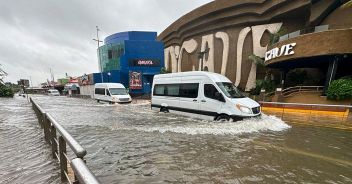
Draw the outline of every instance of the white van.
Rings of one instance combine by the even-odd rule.
[[[261,113],[260,105],[255,101],[244,96],[229,79],[222,75],[216,73],[197,71],[193,71],[191,72],[185,72],[166,74],[155,75],[154,77],[152,91],[152,109],[159,110],[163,112],[171,112],[183,115],[186,115],[202,119],[219,121],[222,120],[240,120],[246,117],[252,117],[259,116]]]
[[[94,99],[96,99],[99,103],[99,101],[103,101],[111,103],[130,103],[132,100],[131,96],[128,93],[126,89],[123,85],[124,84],[116,83],[97,83],[95,84],[94,95]]]
[[[58,90],[54,89],[49,89],[47,94],[50,96],[60,96],[60,94]]]

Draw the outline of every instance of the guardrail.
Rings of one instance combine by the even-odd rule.
[[[262,101],[258,103],[260,103],[262,107],[262,111],[267,114],[273,115],[278,117],[289,122],[297,122],[316,125],[348,129],[352,130],[352,105],[336,105],[314,104],[291,103],[269,102],[262,102]]]
[[[322,92],[324,88],[324,86],[296,86],[292,87],[286,88],[281,91],[281,94],[285,97],[287,97],[297,93],[304,92]]]
[[[50,114],[45,112],[31,97],[30,101],[35,112],[38,118],[39,123],[44,131],[44,135],[45,139],[51,146],[52,151],[52,155],[54,159],[58,159],[60,165],[61,181],[67,181],[72,184],[99,184],[99,182],[95,176],[88,168],[85,163],[84,157],[87,153],[85,149],[62,127]],[[66,142],[77,157],[71,160],[67,157],[66,144]],[[71,181],[69,176],[67,163],[70,163],[74,173],[73,181]],[[59,136],[56,134],[59,133]]]

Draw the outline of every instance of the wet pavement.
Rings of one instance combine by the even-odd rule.
[[[291,126],[275,117],[263,115],[261,119],[251,119],[238,122],[230,122],[222,123],[197,120],[172,114],[152,111],[149,103],[115,105],[101,104],[92,100],[61,97],[35,96],[34,99],[75,137],[88,152],[86,157],[88,166],[96,175],[102,183],[352,183],[352,136],[351,132],[332,129],[300,126]],[[55,161],[51,160],[50,150],[43,140],[43,135],[28,102],[24,99],[18,97],[14,99],[0,99],[0,160],[0,183],[17,183],[11,181],[29,181],[26,183],[53,183],[57,182],[59,170]],[[27,158],[22,161],[12,158],[15,154],[19,154],[18,158]],[[31,171],[22,172],[23,168]],[[19,163],[13,165],[14,160]]]

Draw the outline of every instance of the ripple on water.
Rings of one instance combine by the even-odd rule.
[[[37,100],[45,110],[53,115],[88,151],[86,158],[89,167],[103,183],[295,183],[299,182],[306,183],[350,183],[352,168],[340,162],[335,164],[330,158],[334,158],[351,162],[352,154],[351,134],[340,131],[316,128],[290,126],[276,117],[264,115],[258,119],[247,119],[243,121],[222,123],[203,121],[167,113],[159,113],[150,109],[150,105],[142,105],[130,104],[116,105],[100,104],[92,100],[75,99],[63,97],[38,97]]]
[[[9,99],[4,99],[0,98],[0,168],[0,184],[25,183],[33,184],[42,183],[61,183],[58,175],[59,169],[55,161],[51,157],[51,153],[43,139],[43,134],[29,103],[23,98],[16,97]]]

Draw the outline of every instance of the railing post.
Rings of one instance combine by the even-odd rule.
[[[47,115],[46,113],[43,113],[43,123],[44,133],[45,139],[49,144],[50,142],[49,136],[49,132],[48,130],[49,128],[48,124],[49,126]]]
[[[66,143],[63,137],[60,134],[59,139],[59,151],[60,163],[61,179],[62,181],[66,181],[67,179],[65,174],[67,171],[67,159],[65,155],[66,153]]]
[[[57,145],[58,147],[56,140],[57,140],[56,129],[54,125],[51,125],[51,138],[52,148],[52,152],[53,158],[56,158],[56,154],[58,149]]]

